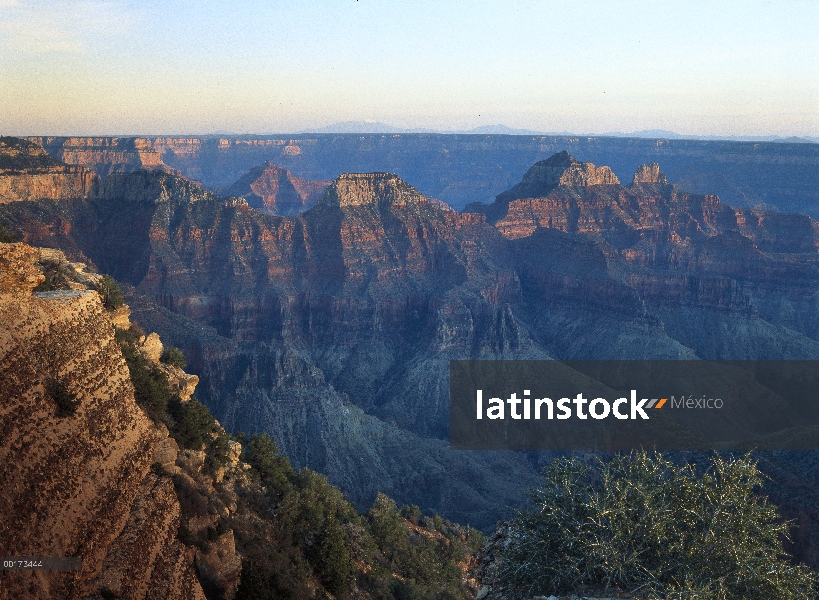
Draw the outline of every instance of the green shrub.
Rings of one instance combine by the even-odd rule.
[[[121,289],[114,279],[114,278],[107,274],[102,276],[96,287],[96,291],[99,293],[104,306],[107,310],[112,311],[120,307],[124,304],[124,295]]]
[[[19,236],[2,225],[0,225],[0,243],[15,243],[19,241]]]
[[[49,378],[45,384],[45,390],[49,397],[55,402],[56,406],[55,415],[60,418],[67,417],[74,415],[79,405],[79,401],[64,380],[53,378]]]
[[[379,492],[367,515],[373,537],[381,554],[387,563],[387,573],[400,576],[388,579],[388,594],[397,599],[419,600],[424,598],[457,599],[464,598],[465,594],[461,584],[460,571],[453,561],[453,554],[459,554],[443,540],[411,530],[393,500]],[[438,517],[441,528],[445,526],[443,519]]]
[[[187,365],[186,358],[180,349],[176,347],[171,347],[165,350],[161,358],[162,362],[173,365],[180,368],[185,368]]]
[[[480,549],[483,545],[486,539],[482,532],[471,527],[467,527],[465,539],[467,549],[473,554],[477,554]]]
[[[277,446],[267,434],[254,434],[246,442],[244,446],[244,459],[259,475],[262,485],[268,488],[268,494],[281,498],[291,485],[290,480],[294,477],[295,473],[288,459],[280,454]]]
[[[793,566],[783,553],[782,539],[787,537],[790,524],[782,522],[775,509],[759,491],[764,480],[749,454],[739,459],[724,459],[715,454],[705,472],[698,472],[694,465],[676,466],[657,453],[638,452],[617,456],[609,462],[601,462],[593,469],[576,458],[555,460],[546,470],[543,488],[533,491],[534,510],[520,514],[510,528],[508,545],[499,567],[501,582],[523,596],[568,592],[580,584],[615,586],[653,598],[746,599],[803,599],[813,597],[817,577],[804,566]]]
[[[316,563],[318,577],[325,589],[336,596],[340,595],[348,591],[354,581],[355,570],[352,563],[349,545],[344,532],[335,514],[331,512],[325,519],[320,535]]]
[[[226,465],[228,461],[229,447],[230,436],[221,430],[212,440],[208,446],[206,452],[205,466],[208,473],[214,473],[217,469]]]
[[[422,515],[420,508],[416,505],[410,505],[402,508],[401,512],[402,516],[413,524],[417,525]]]
[[[128,366],[134,389],[135,398],[137,402],[156,423],[162,421],[171,397],[167,376],[154,364],[150,363],[132,344],[124,343],[120,346]]]
[[[437,514],[435,514],[432,519],[432,523],[434,530],[438,531],[442,531],[443,529],[443,520],[441,516]]]
[[[44,281],[34,288],[34,292],[45,292],[57,290],[64,290],[71,289],[70,282],[74,280],[75,276],[75,272],[67,263],[58,261],[45,260],[40,263],[41,270],[45,278]]]
[[[211,434],[215,431],[216,426],[215,419],[207,408],[195,399],[191,399],[185,402],[181,401],[178,396],[174,396],[168,405],[168,411],[175,421],[176,438],[185,448],[199,450],[213,441]]]
[[[115,331],[115,339],[121,346],[126,345],[135,346],[141,337],[145,335],[145,333],[139,325],[135,323],[131,323],[130,327],[126,330],[117,328]]]

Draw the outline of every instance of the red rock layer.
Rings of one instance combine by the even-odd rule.
[[[98,181],[96,174],[81,167],[61,166],[35,172],[19,173],[0,172],[0,204],[18,201],[49,199],[55,200],[85,198],[96,189]]]
[[[16,138],[0,138],[0,204],[21,201],[45,199],[58,200],[84,198],[97,190],[97,177],[93,172],[80,166],[67,166],[60,163],[46,153],[39,145]]]

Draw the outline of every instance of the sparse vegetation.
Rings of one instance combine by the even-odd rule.
[[[121,342],[121,348],[130,372],[131,379],[134,387],[134,394],[137,402],[154,422],[162,422],[172,396],[166,374],[156,365],[147,360],[139,351],[133,342]],[[120,340],[129,338],[128,331],[118,335]]]
[[[545,471],[545,483],[533,493],[534,509],[519,515],[511,527],[508,546],[500,566],[501,582],[525,597],[569,591],[582,584],[618,587],[648,598],[696,598],[704,600],[767,599],[792,600],[810,598],[816,593],[816,575],[805,566],[791,564],[783,551],[782,540],[788,536],[789,528],[760,490],[764,480],[751,456],[728,460],[715,455],[704,472],[689,464],[677,466],[658,453],[634,452],[591,466],[576,458],[555,460]]]
[[[19,236],[15,233],[11,231],[1,224],[0,225],[0,243],[15,243],[19,241]]]
[[[107,310],[112,311],[121,307],[124,303],[124,294],[114,278],[109,275],[105,274],[96,286],[96,290],[100,295],[104,306]]]
[[[187,365],[186,358],[180,349],[176,347],[169,347],[164,352],[161,358],[162,362],[184,369]]]
[[[424,520],[417,507],[400,508],[387,496],[379,494],[368,512],[363,516],[322,476],[307,469],[296,472],[266,434],[240,438],[245,447],[245,459],[265,490],[264,497],[255,499],[259,507],[266,507],[275,515],[268,536],[243,539],[246,555],[238,598],[277,598],[285,594],[297,599],[313,597],[308,585],[312,573],[327,591],[337,597],[346,597],[354,586],[375,598],[387,600],[434,598],[466,598],[458,563],[466,561],[478,548],[483,537],[475,530],[428,518],[429,525],[437,521],[442,529],[426,531],[404,516]]]
[[[64,261],[50,260],[43,260],[39,265],[44,276],[45,280],[34,289],[35,292],[46,292],[50,291],[71,289],[70,282],[75,280],[75,274],[73,269]]]
[[[210,442],[214,440],[212,436],[216,429],[216,422],[208,409],[194,398],[183,403],[177,395],[170,399],[168,406],[168,412],[174,421],[177,440],[183,447],[196,450],[202,449]]]
[[[295,470],[268,435],[235,436],[244,448],[243,458],[250,466],[251,484],[243,488],[242,502],[231,517],[218,519],[215,526],[195,534],[182,525],[178,533],[179,541],[205,550],[224,530],[233,529],[238,549],[243,557],[238,599],[292,598],[305,600],[328,595],[347,599],[357,588],[376,600],[466,599],[467,592],[462,581],[462,567],[480,546],[480,532],[448,523],[438,515],[424,516],[418,507],[398,508],[392,500],[380,493],[367,515],[361,515],[325,477],[309,469]],[[144,358],[137,347],[141,330],[133,326],[130,331],[117,331],[116,336],[128,364],[137,401],[155,422],[166,424],[172,436],[182,448],[205,451],[204,473],[214,473],[228,462],[229,440],[206,407],[194,399],[183,402],[170,391],[167,378],[158,366]],[[218,490],[180,473],[172,477],[185,521],[215,513],[213,506]],[[167,475],[158,463],[151,468],[156,475]]]

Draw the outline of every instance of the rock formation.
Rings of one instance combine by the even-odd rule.
[[[375,173],[371,174],[343,174],[333,182],[320,200],[321,206],[341,207],[348,207],[374,205],[383,205],[389,207],[398,207],[414,203],[425,202],[425,198],[414,188],[403,181],[395,175],[386,173]]]
[[[295,177],[287,170],[266,161],[263,165],[253,168],[233,185],[224,190],[225,195],[244,197],[250,206],[271,215],[284,216],[292,216],[302,213],[315,205],[318,199],[330,183],[329,181],[309,181]]]
[[[666,176],[660,170],[659,163],[653,163],[646,165],[640,165],[634,175],[633,180],[633,184],[644,183],[654,183],[664,185],[668,183]]]
[[[141,169],[158,170],[176,174],[181,174],[163,163],[160,152],[155,149],[152,141],[141,138],[77,137],[62,138],[46,137],[35,137],[28,140],[45,148],[57,160],[68,165],[83,165],[104,179],[110,174],[116,172],[130,172]]]
[[[79,598],[94,594],[134,598],[204,598],[195,574],[192,552],[176,539],[181,511],[171,481],[149,472],[154,450],[163,436],[136,405],[127,368],[117,345],[109,317],[94,291],[61,291],[32,295],[33,288],[44,279],[40,271],[33,266],[40,253],[24,244],[0,244],[0,434],[0,507],[4,516],[0,524],[0,553],[5,557],[57,556],[82,558],[80,571],[4,571],[0,576],[0,598]]]
[[[575,188],[605,185],[619,185],[619,181],[610,168],[605,166],[597,168],[591,163],[578,162],[565,151],[564,151],[534,165],[524,174],[522,181],[509,190],[497,196],[494,204],[487,207],[480,204],[471,204],[464,210],[469,211],[485,212],[490,219],[494,221],[503,216],[505,209],[512,200],[544,197],[560,186]]]
[[[426,195],[438,198],[459,210],[473,202],[489,202],[516,182],[535,163],[564,150],[595,164],[608,165],[622,182],[631,176],[638,164],[661,163],[670,182],[689,192],[719,195],[728,205],[749,207],[771,205],[782,211],[805,213],[819,219],[819,144],[807,144],[558,136],[383,134],[307,134],[299,136],[226,136],[127,138],[35,138],[53,157],[73,165],[81,165],[104,176],[115,171],[155,168],[157,160],[212,189],[229,187],[251,169],[268,161],[310,180],[332,180],[341,173],[384,171],[396,173]]]

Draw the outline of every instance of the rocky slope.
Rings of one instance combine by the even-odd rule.
[[[23,244],[0,244],[0,397],[0,482],[0,505],[4,516],[0,526],[0,553],[4,556],[58,556],[82,558],[80,571],[6,571],[0,574],[0,598],[82,598],[97,594],[136,598],[204,598],[194,570],[192,552],[176,539],[181,510],[171,481],[149,472],[155,449],[164,437],[136,405],[127,368],[114,338],[114,328],[95,291],[61,291],[32,295],[32,290],[44,277],[33,264],[39,257],[37,251]]]
[[[103,175],[116,170],[134,170],[142,166],[154,169],[157,159],[186,176],[203,182],[207,187],[229,186],[255,166],[268,160],[310,180],[332,180],[341,173],[383,171],[395,173],[413,184],[426,195],[438,198],[459,210],[473,201],[487,202],[516,183],[532,164],[564,150],[587,161],[609,166],[621,181],[629,181],[640,164],[661,163],[671,182],[690,192],[719,195],[725,203],[735,206],[771,205],[783,211],[801,212],[819,219],[819,144],[800,144],[558,136],[393,134],[308,134],[295,136],[225,136],[133,138],[37,138],[53,156],[68,163],[83,165]]]
[[[330,183],[329,181],[311,181],[298,178],[282,167],[276,166],[267,161],[262,165],[255,167],[231,186],[223,190],[223,194],[245,198],[250,206],[271,215],[282,216],[294,216],[312,208]]]
[[[38,145],[15,138],[0,137],[0,204],[19,201],[47,199],[58,200],[86,197],[95,192],[98,182],[94,173],[81,166],[69,166],[61,163],[51,157]]]

